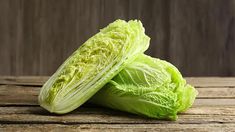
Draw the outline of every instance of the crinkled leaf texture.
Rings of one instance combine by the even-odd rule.
[[[145,31],[140,21],[132,20],[127,22],[122,20],[116,20],[98,33],[89,39],[66,60],[50,78],[43,86],[40,92],[39,99],[40,105],[49,111],[55,113],[61,114],[69,112],[75,109],[85,102],[99,90],[119,72],[129,63],[133,61],[137,56],[145,51],[148,47],[150,38],[145,35]]]
[[[166,119],[177,120],[177,113],[184,111],[190,107],[193,103],[197,94],[195,88],[186,83],[179,71],[171,64],[165,61],[158,59],[143,54],[138,56],[138,58],[127,66],[98,92],[89,100],[89,102],[108,107],[115,109],[132,113],[142,115],[153,118],[162,119]]]

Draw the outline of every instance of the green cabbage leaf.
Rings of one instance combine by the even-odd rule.
[[[111,80],[98,92],[89,100],[89,102],[111,108],[136,114],[159,119],[164,119],[177,120],[177,113],[182,112],[189,108],[193,103],[197,94],[198,94],[194,87],[186,83],[185,79],[183,78],[181,74],[176,67],[169,63],[165,61],[142,54],[141,53],[136,60],[129,64],[121,71]]]
[[[49,79],[43,86],[40,92],[38,100],[40,105],[49,111],[55,113],[61,114],[69,112],[77,108],[85,102],[99,90],[108,82],[128,64],[132,62],[137,56],[145,51],[148,47],[150,38],[145,35],[145,31],[140,21],[132,20],[127,22],[122,20],[116,20],[98,33],[89,39],[72,54],[58,69]]]

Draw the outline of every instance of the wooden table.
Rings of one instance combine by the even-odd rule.
[[[88,105],[86,104],[71,113],[64,115],[54,115],[49,113],[38,105],[37,101],[37,97],[42,84],[46,81],[48,77],[4,77],[0,77],[0,131],[50,131],[82,131],[80,130],[87,131],[91,130],[94,131],[143,131],[182,131],[180,130],[189,131],[235,131],[235,78],[204,77],[194,77],[186,78],[188,82],[196,87],[199,92],[198,96],[193,107],[186,112],[179,115],[178,121],[163,121],[152,119],[143,118],[138,116],[123,112],[116,111],[109,109]]]

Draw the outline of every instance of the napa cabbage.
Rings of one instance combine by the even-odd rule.
[[[117,20],[110,24],[95,35],[89,39],[72,54],[58,69],[49,79],[43,86],[41,89],[38,100],[40,105],[49,111],[55,113],[61,114],[69,112],[77,108],[85,102],[104,86],[108,82],[128,64],[134,60],[137,56],[145,51],[148,47],[150,38],[145,35],[145,31],[143,27],[141,22],[136,20],[132,20],[127,22],[123,20]]]
[[[177,113],[182,112],[188,109],[193,103],[197,94],[195,88],[188,84],[186,82],[177,68],[168,62],[142,54],[137,57],[133,62],[129,64],[121,71],[88,101],[95,104],[96,104],[114,109],[128,112],[136,114],[153,118],[164,119],[177,120]]]

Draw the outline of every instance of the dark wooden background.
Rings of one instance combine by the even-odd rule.
[[[146,33],[151,37],[151,45],[147,52],[152,56],[168,60],[179,68],[185,76],[235,76],[235,0],[0,0],[0,75],[51,75],[64,60],[87,39],[109,23],[119,18],[127,20],[132,19],[140,19],[143,23],[146,29]]]

